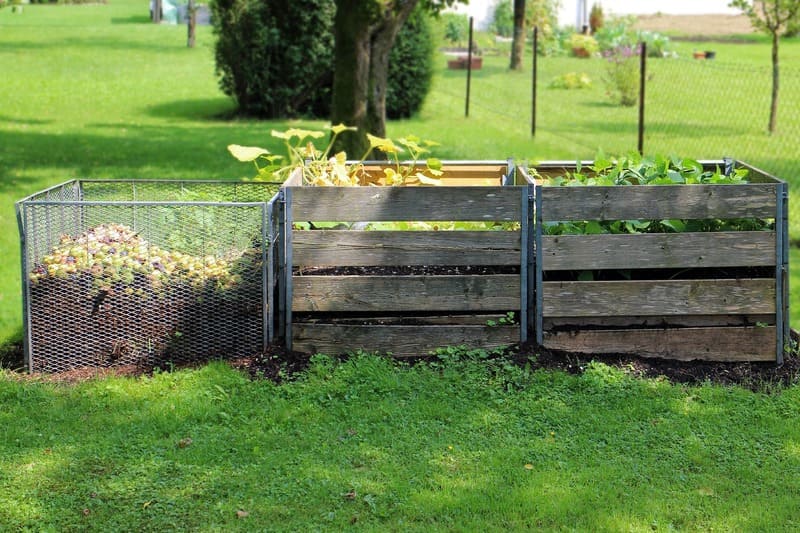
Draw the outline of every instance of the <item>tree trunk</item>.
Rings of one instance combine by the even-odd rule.
[[[510,67],[511,70],[522,70],[522,62],[525,43],[525,14],[526,0],[514,0],[514,25]]]
[[[369,14],[365,12],[359,0],[338,0],[334,28],[335,48],[331,119],[332,125],[341,123],[359,128],[356,132],[345,131],[337,139],[336,151],[345,150],[350,158],[360,157],[369,146],[365,133],[368,129],[367,106],[369,87],[370,59],[370,23]]]
[[[342,123],[359,128],[354,132],[344,132],[338,137],[334,150],[347,152],[349,158],[359,158],[369,149],[366,133],[386,137],[386,98],[389,56],[398,31],[416,5],[419,0],[407,0],[392,4],[384,11],[370,15],[364,8],[362,0],[337,0],[337,9],[334,32],[335,40],[335,58],[331,123],[336,124]],[[372,154],[377,158],[382,154]]]
[[[188,22],[187,29],[187,47],[192,48],[195,46],[196,26],[196,11],[197,11],[194,0],[189,0],[187,7]]]
[[[776,129],[778,105],[779,93],[779,39],[778,32],[776,31],[772,33],[772,87],[770,113],[768,129],[770,134],[774,134]]]

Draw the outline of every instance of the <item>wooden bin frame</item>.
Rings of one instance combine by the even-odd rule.
[[[546,187],[535,185],[535,240],[534,323],[537,344],[552,349],[591,354],[627,354],[683,360],[699,359],[721,361],[775,361],[781,365],[789,336],[788,290],[788,184],[737,160],[703,161],[705,169],[743,167],[749,170],[747,185],[707,185]],[[702,219],[712,218],[758,218],[775,220],[774,231],[598,235],[543,235],[543,221]],[[695,268],[699,267],[774,267],[774,277],[749,279],[712,279],[625,281],[543,281],[543,271],[651,268]],[[535,166],[541,175],[556,175],[575,170],[575,163],[550,162]],[[559,332],[558,325],[568,327]]]
[[[285,254],[281,276],[285,283],[278,300],[286,319],[281,322],[287,348],[311,352],[340,352],[362,348],[390,352],[399,357],[425,354],[438,347],[463,344],[492,348],[527,341],[529,306],[528,271],[533,269],[528,244],[531,233],[532,186],[514,186],[514,165],[509,161],[444,162],[443,187],[311,187],[303,185],[299,172],[286,181],[282,190],[285,213]],[[520,266],[520,274],[456,275],[342,276],[335,275],[303,276],[292,272],[297,267],[315,265],[367,266],[474,265]],[[454,221],[520,221],[519,231],[400,231],[304,230],[292,229],[295,221],[336,221],[359,222],[400,221]],[[296,313],[361,312],[381,324],[295,322]],[[517,311],[519,324],[489,326],[488,321],[500,319],[499,311]],[[414,324],[410,326],[401,313],[411,313]]]

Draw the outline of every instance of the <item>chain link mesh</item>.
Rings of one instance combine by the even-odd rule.
[[[267,304],[271,299],[266,258],[274,237],[272,221],[267,219],[267,202],[277,191],[279,185],[260,183],[137,181],[72,181],[20,201],[25,276],[27,343],[30,370],[56,372],[78,368],[130,365],[151,366],[172,362],[181,363],[251,355],[263,349],[267,335]]]

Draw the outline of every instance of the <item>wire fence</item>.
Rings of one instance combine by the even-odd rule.
[[[777,128],[773,134],[768,131],[772,83],[772,68],[767,57],[761,64],[716,53],[714,59],[689,56],[645,59],[645,75],[642,149],[645,154],[671,154],[701,159],[735,158],[749,163],[788,182],[795,196],[800,193],[800,68],[788,62],[781,65]],[[535,76],[521,76],[507,72],[507,57],[486,57],[483,71],[472,75],[470,107],[476,111],[527,124],[513,131],[529,135],[534,106],[534,78],[536,83],[535,112],[535,134],[554,137],[562,148],[580,159],[593,159],[600,150],[608,154],[623,154],[636,150],[639,144],[640,119],[639,98],[639,57],[634,58],[636,68],[633,74],[636,94],[634,105],[622,106],[609,95],[609,60],[602,58],[538,57]],[[791,201],[790,210],[794,239],[800,239],[800,202]],[[444,84],[443,89],[456,98],[457,84]],[[552,159],[547,153],[537,153],[538,158]]]

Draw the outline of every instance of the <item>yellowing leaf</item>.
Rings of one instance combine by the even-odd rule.
[[[334,126],[331,126],[331,131],[335,134],[337,135],[345,131],[357,131],[357,127],[351,126],[350,127],[346,126],[342,123],[341,123]]]
[[[528,463],[524,465],[524,468],[527,470],[532,470],[534,468],[533,464],[529,463]]]
[[[416,176],[423,185],[440,186],[442,181],[440,179],[427,176],[422,173],[417,173]]]
[[[270,152],[264,148],[248,146],[243,146],[236,144],[230,144],[227,148],[230,153],[237,159],[240,161],[247,162],[252,161],[261,156],[270,154]]]
[[[394,144],[394,143],[391,139],[378,137],[371,134],[367,133],[367,137],[370,143],[371,148],[379,150],[385,153],[397,153],[402,152],[402,149]]]

